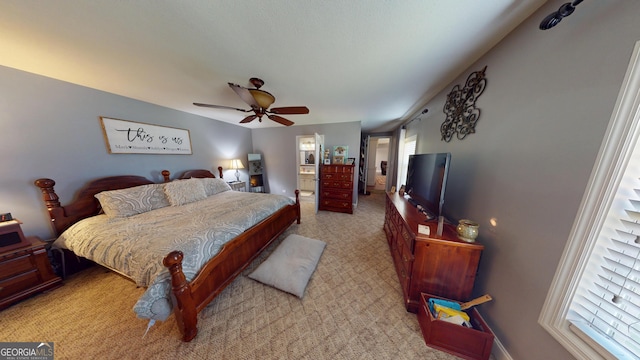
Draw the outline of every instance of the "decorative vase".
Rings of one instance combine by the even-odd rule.
[[[478,236],[478,232],[479,224],[473,221],[467,219],[459,220],[459,224],[458,224],[456,229],[458,234],[458,238],[466,242],[474,242],[477,236]]]

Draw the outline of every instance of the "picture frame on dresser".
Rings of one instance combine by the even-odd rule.
[[[355,163],[355,158],[347,158],[347,160],[345,164],[348,165],[354,165]]]
[[[348,157],[348,146],[344,145],[338,145],[340,146],[335,146],[333,147],[334,153],[334,157],[337,156],[342,156],[344,160],[344,158]]]

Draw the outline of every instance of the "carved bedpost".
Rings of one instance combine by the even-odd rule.
[[[161,173],[163,177],[163,180],[165,183],[170,182],[170,171],[168,170],[162,170]]]
[[[184,256],[181,251],[173,251],[164,258],[163,262],[164,266],[168,268],[172,278],[172,297],[174,308],[174,312],[178,325],[183,337],[182,340],[189,343],[197,334],[197,312],[196,305],[192,297],[191,288],[182,270],[182,261]]]
[[[295,191],[296,203],[297,208],[296,211],[297,224],[300,224],[301,220],[301,216],[300,201],[299,196],[300,192],[297,188]]]
[[[34,184],[41,189],[43,199],[48,210],[52,227],[56,236],[62,232],[65,225],[63,220],[62,223],[56,223],[56,218],[63,218],[64,214],[64,210],[61,206],[58,195],[54,191],[55,181],[47,178],[42,178],[34,181]]]
[[[34,184],[41,189],[43,199],[48,209],[60,207],[59,197],[55,192],[54,188],[55,184],[54,180],[46,178],[37,179]]]
[[[223,168],[224,167],[220,166],[217,168],[219,172],[219,178],[222,179],[223,177]]]

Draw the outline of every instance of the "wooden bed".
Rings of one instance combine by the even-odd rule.
[[[207,262],[192,281],[187,281],[182,269],[183,254],[179,251],[173,251],[165,256],[163,263],[168,269],[171,275],[173,310],[184,341],[190,341],[197,335],[197,314],[221,292],[270,244],[294,222],[300,224],[300,212],[299,191],[295,190],[295,204],[286,206],[224,245],[218,254]],[[73,224],[83,219],[99,214],[101,210],[100,205],[94,195],[102,191],[122,189],[142,185],[153,184],[153,182],[141,176],[126,175],[107,177],[91,181],[78,192],[76,197],[69,205],[62,206],[54,189],[55,180],[44,178],[35,181],[35,185],[41,189],[43,199],[48,210],[55,235],[58,236]],[[175,179],[215,177],[209,170],[190,170],[183,173]],[[166,169],[162,173],[165,182],[170,181],[170,173]],[[220,178],[222,178],[222,168],[218,167]]]

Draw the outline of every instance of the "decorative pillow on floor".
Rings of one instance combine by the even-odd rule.
[[[302,299],[309,280],[316,268],[318,262],[324,250],[326,243],[322,241],[293,234],[286,237],[270,256],[253,272],[247,276],[255,280],[278,289],[297,296]]]

